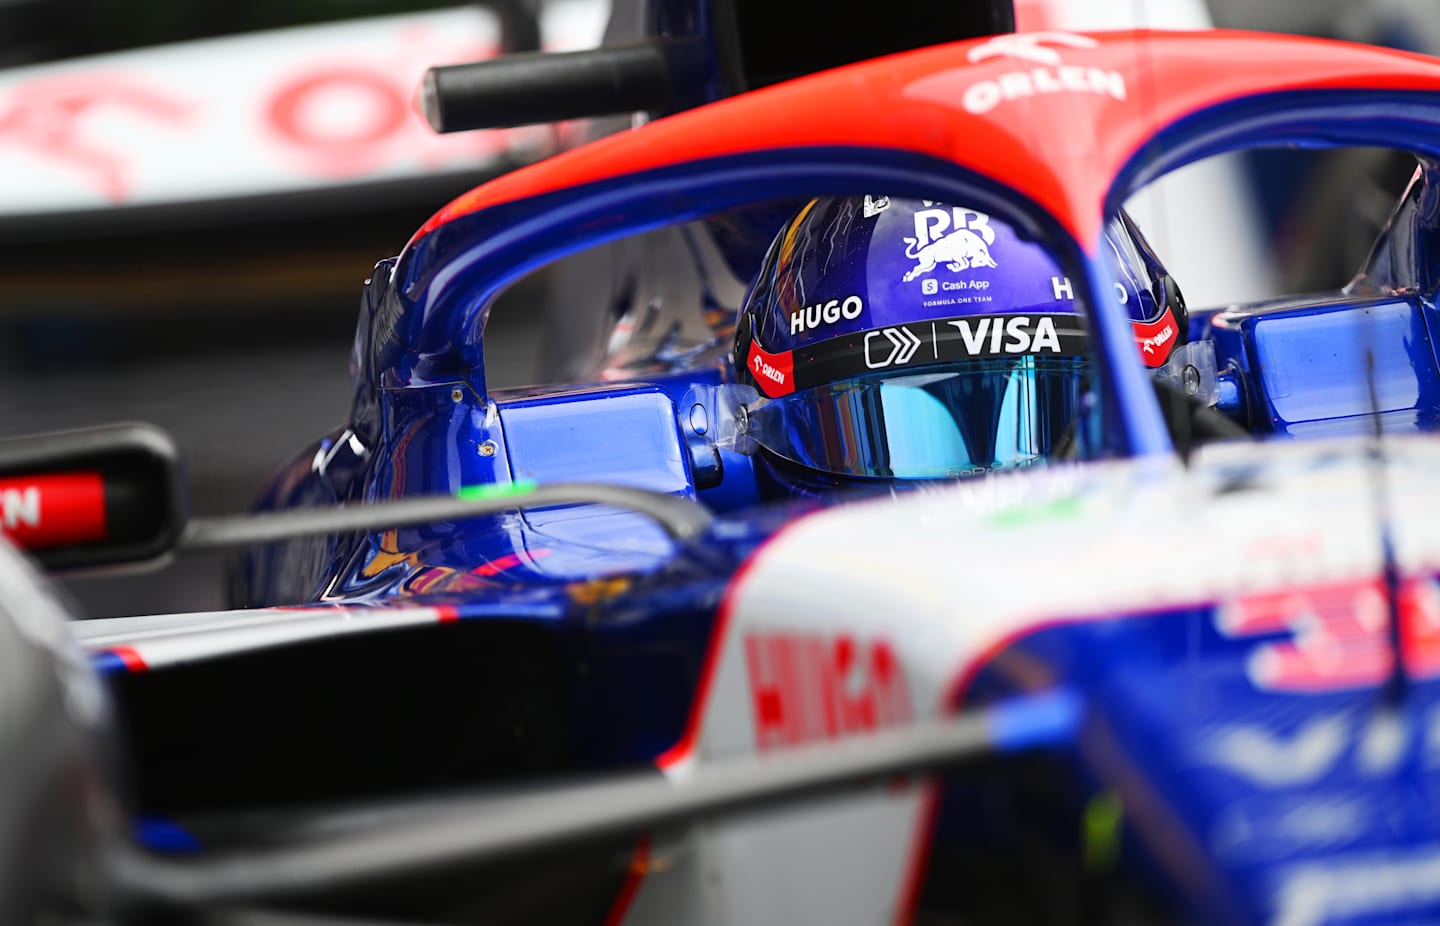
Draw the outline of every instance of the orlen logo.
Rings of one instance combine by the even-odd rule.
[[[752,365],[756,376],[762,376],[779,385],[784,385],[786,381],[786,377],[784,372],[772,366],[764,361],[761,357],[757,355],[753,359]]]
[[[17,479],[0,480],[0,532],[17,545],[27,549],[36,550],[72,543],[84,543],[103,540],[107,535],[103,480],[98,472],[83,471],[47,474]]]
[[[1172,312],[1167,308],[1161,318],[1149,323],[1135,322],[1132,327],[1136,343],[1147,366],[1152,368],[1162,366],[1168,358],[1174,346],[1173,342],[1178,334],[1178,326]]]
[[[1159,333],[1152,337],[1142,339],[1141,343],[1142,351],[1147,354],[1154,354],[1157,348],[1169,342],[1174,336],[1175,332],[1173,326],[1168,324]]]
[[[1009,57],[1041,65],[1029,69],[1004,72],[996,78],[977,82],[964,91],[962,101],[967,111],[976,114],[989,112],[1002,102],[1020,98],[1057,93],[1080,93],[1106,96],[1122,101],[1128,97],[1124,76],[1112,70],[1063,64],[1059,51],[1046,45],[1057,45],[1075,49],[1092,49],[1098,47],[1098,42],[1090,37],[1061,32],[1034,32],[999,35],[971,50],[967,57],[973,64],[1000,57]]]
[[[968,354],[975,356],[986,354],[1060,352],[1061,347],[1053,318],[1040,315],[1031,332],[1032,319],[1028,316],[1016,315],[1004,320],[993,318],[968,319],[952,320],[947,323],[956,328]]]
[[[1098,46],[1098,41],[1088,36],[1056,31],[1037,31],[1025,33],[1015,33],[998,35],[967,53],[967,60],[974,64],[998,57],[1011,57],[1053,67],[1059,66],[1063,63],[1058,51],[1052,48],[1046,47],[1046,43],[1079,49],[1092,49]]]
[[[747,634],[744,640],[749,683],[752,699],[757,750],[761,751],[908,723],[913,718],[904,669],[886,640],[863,641],[845,633],[835,636],[779,632]]]
[[[747,365],[754,375],[757,385],[768,397],[775,398],[793,392],[793,358],[789,351],[776,354],[768,354],[756,342],[752,340],[746,361]]]
[[[834,324],[842,319],[853,320],[859,317],[863,310],[863,301],[858,295],[849,295],[843,301],[833,299],[826,302],[795,309],[791,317],[791,335],[799,335],[822,324]]]
[[[904,275],[903,281],[908,282],[934,271],[937,265],[943,262],[950,271],[957,272],[974,267],[997,267],[988,247],[994,243],[996,235],[986,214],[959,207],[922,209],[914,212],[915,237],[904,237],[907,247],[904,256],[916,261],[916,266]],[[926,207],[932,203],[925,200]]]
[[[6,532],[18,529],[39,527],[41,523],[41,495],[38,487],[31,485],[20,488],[6,488],[0,491],[0,524]]]

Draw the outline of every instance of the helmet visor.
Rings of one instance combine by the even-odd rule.
[[[898,373],[873,373],[822,385],[775,400],[761,402],[749,411],[746,432],[762,447],[794,463],[830,474],[898,478],[951,478],[1043,463],[1070,435],[1085,386],[1090,361],[1084,356],[1026,356],[969,361]]]

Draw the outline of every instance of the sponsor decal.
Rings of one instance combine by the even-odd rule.
[[[1147,367],[1154,368],[1164,365],[1177,343],[1178,325],[1171,310],[1167,307],[1164,314],[1156,321],[1148,323],[1138,322],[1133,323],[1134,337],[1143,359]]]
[[[791,335],[799,335],[822,324],[834,324],[842,320],[854,320],[860,316],[864,307],[863,300],[858,295],[849,295],[842,300],[836,299],[791,310]]]
[[[1122,74],[1113,70],[1064,64],[1057,45],[1072,49],[1093,49],[1099,44],[1094,38],[1062,32],[1033,32],[999,35],[971,50],[967,57],[973,63],[1004,57],[1032,63],[1038,66],[1022,70],[1007,71],[992,79],[981,80],[967,87],[961,101],[969,113],[985,114],[1004,102],[1022,98],[1059,93],[1074,93],[1103,96],[1122,101],[1128,98],[1128,89]]]
[[[1415,850],[1383,849],[1328,858],[1289,867],[1273,898],[1271,922],[1288,926],[1313,926],[1340,921],[1395,922],[1424,920],[1421,911],[1431,910],[1440,898],[1440,852],[1433,846],[1427,845]]]
[[[19,547],[35,550],[71,543],[93,542],[105,539],[108,535],[102,477],[98,472],[59,473],[0,481],[0,531]]]
[[[904,256],[916,261],[916,265],[904,275],[903,282],[909,282],[934,271],[940,263],[952,272],[960,272],[975,267],[998,267],[988,249],[995,241],[996,233],[989,223],[990,218],[987,214],[959,207],[918,209],[914,215],[915,237],[904,237],[907,247]],[[928,294],[936,292],[938,287],[922,284],[922,291]],[[933,204],[929,201],[924,201],[927,207]]]
[[[907,365],[924,342],[907,328],[903,327],[887,328],[866,333],[864,341],[864,356],[866,368],[877,369],[895,365]],[[883,338],[889,345],[889,353],[883,355],[873,350],[872,341]],[[884,351],[884,346],[880,346],[880,351]]]
[[[1322,716],[1301,727],[1288,737],[1279,731],[1271,731],[1260,725],[1239,724],[1223,728],[1212,737],[1199,757],[1203,761],[1223,769],[1260,787],[1275,789],[1312,784],[1327,775],[1350,745],[1350,725],[1345,717]]]
[[[1034,319],[1034,331],[1031,330],[1032,316],[1015,315],[1006,317],[993,316],[953,320],[946,323],[956,328],[967,353],[971,356],[1025,353],[1061,353],[1061,346],[1053,317],[1046,315]]]
[[[1088,36],[1058,31],[1036,31],[1024,33],[1015,33],[998,35],[971,50],[966,57],[972,63],[978,63],[998,57],[1010,57],[1052,67],[1061,65],[1062,61],[1059,51],[1046,45],[1057,45],[1077,49],[1092,49],[1098,47],[1098,40]]]
[[[36,486],[31,485],[18,488],[6,488],[0,491],[0,523],[7,532],[24,527],[38,527],[41,523],[40,489]]]
[[[767,396],[774,398],[792,393],[795,389],[793,378],[793,359],[791,353],[771,354],[763,350],[757,343],[752,340],[747,360],[747,366],[760,388]]]
[[[1231,602],[1217,612],[1217,629],[1228,638],[1263,636],[1273,638],[1256,646],[1247,660],[1247,674],[1253,685],[1261,690],[1300,693],[1321,693],[1382,685],[1390,675],[1394,657],[1389,636],[1389,612],[1383,580],[1370,579],[1246,596]],[[1440,594],[1431,580],[1412,580],[1402,583],[1398,603],[1402,648],[1408,674],[1415,679],[1440,678]],[[1289,637],[1274,640],[1277,633]]]
[[[1350,711],[1326,714],[1311,719],[1290,734],[1259,724],[1235,724],[1220,729],[1203,745],[1198,758],[1262,788],[1275,790],[1316,785],[1335,771],[1373,778],[1392,774],[1418,739],[1422,727],[1433,729],[1440,713],[1430,708],[1418,725],[1406,717],[1389,711],[1376,711],[1363,718]]]
[[[844,633],[833,637],[812,633],[751,633],[745,636],[744,645],[758,751],[875,730],[907,723],[913,718],[904,668],[888,642],[879,639],[866,641]]]
[[[1073,283],[1068,276],[1051,276],[1053,294],[1056,300],[1074,301]],[[1117,282],[1115,284],[1117,302],[1122,305],[1128,304],[1129,298],[1129,292],[1123,284]]]
[[[878,215],[890,207],[891,201],[888,196],[873,197],[869,195],[865,195],[863,202],[863,215],[866,219]]]

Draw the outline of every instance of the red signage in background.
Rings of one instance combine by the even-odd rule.
[[[111,203],[124,203],[131,192],[126,152],[86,137],[81,131],[81,121],[97,110],[111,110],[161,125],[182,126],[192,114],[192,107],[177,97],[121,75],[91,72],[32,79],[17,85],[0,98],[0,146],[12,146],[72,169],[82,181],[100,191]]]
[[[321,176],[342,179],[384,170],[398,162],[418,160],[424,168],[439,168],[462,152],[480,160],[503,154],[510,142],[510,131],[483,131],[438,137],[415,109],[416,93],[425,70],[431,65],[486,60],[499,54],[493,42],[459,46],[446,42],[421,23],[400,31],[394,38],[392,54],[366,61],[351,55],[296,68],[266,93],[265,124],[275,141],[293,157],[296,166]]]
[[[544,154],[553,142],[553,130],[545,127],[435,135],[415,109],[416,93],[427,67],[494,58],[501,39],[499,18],[484,6],[469,5],[414,14],[375,17],[183,43],[31,67],[0,69],[0,217],[126,205],[193,202],[310,190],[344,183],[405,180],[443,172],[473,172]]]

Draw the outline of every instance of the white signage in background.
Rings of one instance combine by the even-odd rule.
[[[471,170],[506,153],[513,145],[531,145],[548,137],[545,129],[489,131],[436,136],[417,114],[412,100],[427,67],[486,59],[498,53],[501,26],[493,13],[475,4],[454,9],[295,28],[165,46],[0,72],[0,216],[193,201],[414,177],[437,172]],[[594,24],[581,15],[589,7],[571,3],[570,17],[545,23],[563,46],[595,44]]]

